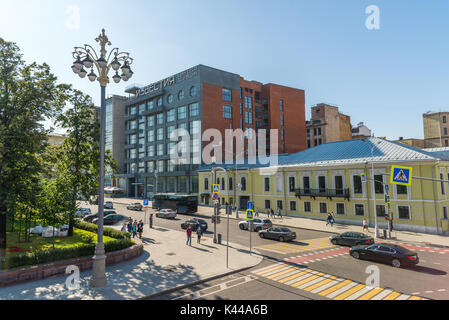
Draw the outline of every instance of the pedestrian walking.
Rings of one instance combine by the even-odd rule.
[[[257,207],[255,210],[255,217],[259,217],[259,213]]]
[[[272,218],[274,217],[274,213],[273,209],[270,209],[270,214]]]
[[[186,231],[187,236],[187,240],[186,245],[192,246],[191,245],[192,229],[190,225],[189,225]]]
[[[363,232],[365,232],[365,229],[369,232],[367,221],[365,218],[363,221]]]
[[[137,224],[134,223],[132,226],[132,236],[134,239],[137,235]]]
[[[150,216],[149,225],[150,223],[150,228],[153,228],[153,213],[151,213]]]
[[[279,207],[278,210],[278,217],[282,219],[281,209]]]
[[[328,213],[326,226],[330,224],[331,224],[332,227],[332,217],[331,213]]]
[[[201,238],[203,234],[203,232],[200,224],[197,229],[197,240],[198,244],[200,244]]]
[[[124,223],[121,229],[122,232],[126,232],[127,228],[127,224],[125,223]]]
[[[129,232],[131,235],[132,231],[132,225],[131,221],[129,221],[127,226],[128,230],[128,234]]]
[[[333,225],[335,222],[335,220],[333,212],[331,212],[331,227],[333,227]]]
[[[139,238],[142,239],[143,228],[143,224],[144,225],[142,220],[141,219],[137,226],[137,231],[139,235]]]

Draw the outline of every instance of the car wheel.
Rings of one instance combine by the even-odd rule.
[[[240,224],[239,227],[242,231],[243,230],[245,229],[243,224]]]
[[[284,237],[281,236],[279,239],[280,242],[284,242]]]
[[[402,265],[401,264],[400,260],[396,259],[393,259],[392,262],[392,266],[396,268],[398,268]]]
[[[337,245],[337,243],[338,245],[337,240],[333,239],[332,241],[331,239],[331,243],[334,245]]]
[[[351,254],[352,257],[356,259],[360,259],[360,255],[357,251],[353,251]]]
[[[264,238],[264,234],[263,233],[259,233],[260,238]]]
[[[259,227],[258,227],[254,230],[257,232],[258,232],[262,229]]]

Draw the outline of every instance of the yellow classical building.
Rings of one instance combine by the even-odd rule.
[[[261,214],[271,209],[276,212],[280,209],[283,215],[325,220],[329,212],[333,213],[338,223],[360,225],[365,218],[373,227],[376,213],[380,228],[387,228],[386,216],[393,217],[394,229],[437,234],[447,234],[449,230],[448,210],[449,204],[449,150],[429,151],[377,138],[370,138],[328,143],[294,154],[279,156],[277,165],[239,164],[236,169],[235,165],[219,165],[222,169],[216,171],[217,183],[221,185],[220,203],[236,205],[245,211],[248,201],[252,201]],[[213,181],[212,166],[202,166],[199,170],[199,203],[203,205],[212,205],[212,189]],[[413,177],[411,186],[390,185],[391,166],[399,166],[413,167]],[[386,194],[390,195],[390,204],[386,203]],[[366,175],[366,182],[362,182],[362,174]]]

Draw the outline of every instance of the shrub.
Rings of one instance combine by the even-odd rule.
[[[103,234],[106,236],[116,239],[126,239],[130,240],[131,236],[128,232],[124,232],[111,228],[105,227],[103,230]],[[98,226],[95,224],[90,223],[82,221],[77,221],[73,224],[76,228],[88,231],[95,233],[97,233]]]

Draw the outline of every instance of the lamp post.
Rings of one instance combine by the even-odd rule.
[[[115,74],[112,78],[115,83],[119,83],[122,80],[126,82],[132,77],[133,73],[130,66],[134,61],[127,52],[120,52],[118,48],[112,49],[107,57],[106,45],[112,45],[102,28],[102,33],[95,39],[100,45],[100,54],[99,56],[92,46],[85,44],[84,47],[74,47],[73,57],[76,59],[71,70],[81,78],[87,77],[92,83],[96,80],[100,83],[101,91],[100,143],[100,171],[99,186],[98,209],[98,222],[97,241],[93,258],[93,275],[91,283],[92,287],[102,287],[106,286],[107,282],[105,270],[106,260],[103,239],[103,221],[104,213],[103,209],[104,203],[104,180],[105,134],[106,104],[105,100],[106,96],[106,87],[109,82],[108,74],[111,69],[115,70]],[[118,74],[118,69],[122,69],[122,75]],[[86,69],[92,69],[88,75]],[[94,66],[98,73],[98,77],[94,70]]]
[[[373,196],[374,208],[375,228],[375,237],[376,239],[379,238],[378,227],[377,213],[376,202],[376,194],[375,189],[376,185],[376,181],[374,178],[374,162],[372,158],[373,158],[374,145],[372,145],[370,149],[371,151],[371,168],[372,168],[371,172],[371,176],[372,184],[371,183]],[[362,139],[362,142],[367,143],[367,141],[366,139]]]

